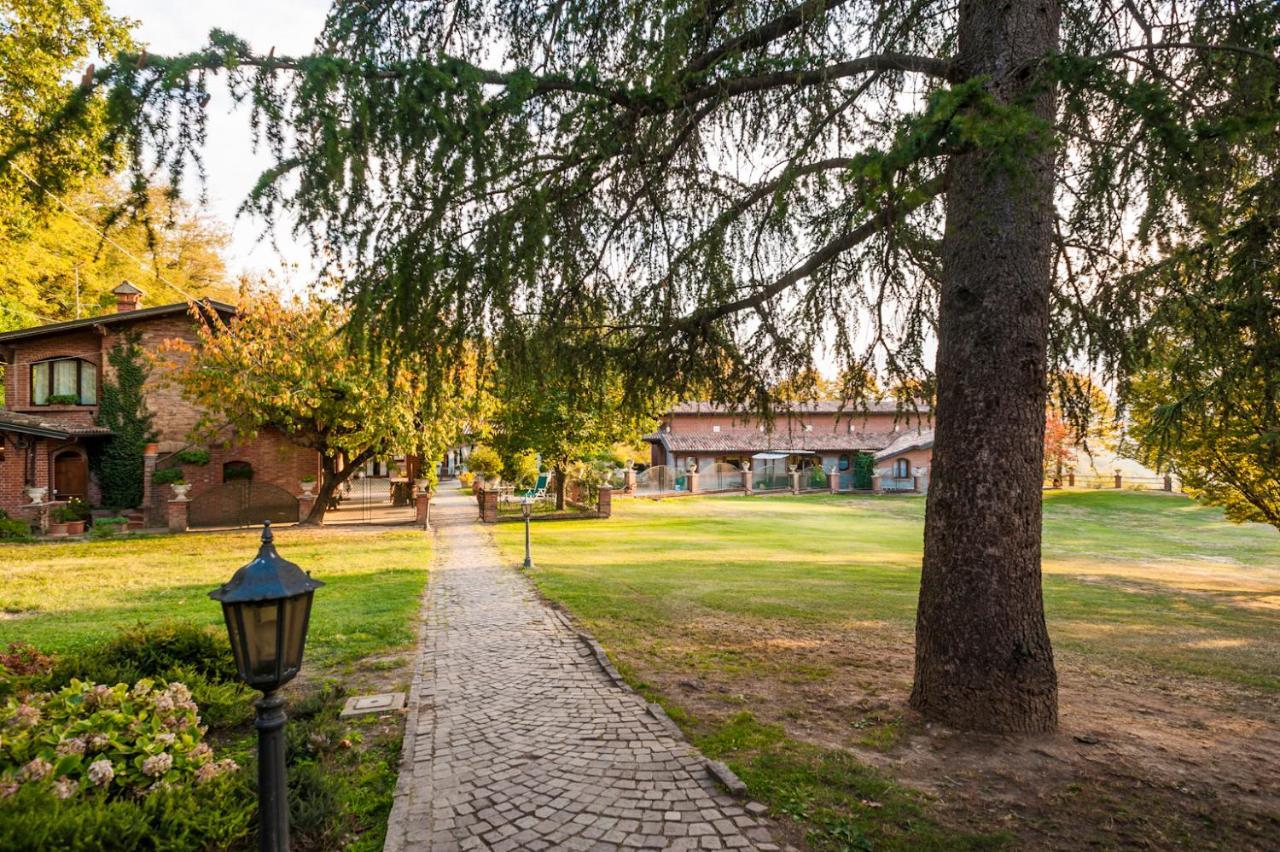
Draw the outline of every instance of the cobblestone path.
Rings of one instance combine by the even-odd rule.
[[[616,684],[599,663],[593,650],[535,594],[529,581],[501,558],[488,531],[475,521],[475,501],[449,489],[433,502],[432,517],[437,529],[435,555],[426,595],[425,626],[411,694],[404,760],[385,847],[390,850],[463,850],[778,849],[756,810],[723,792],[709,774],[704,760],[663,717],[653,715],[640,696]]]

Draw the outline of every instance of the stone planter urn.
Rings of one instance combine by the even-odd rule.
[[[25,489],[26,493],[32,504],[42,503],[48,491],[47,487],[40,487],[32,486]]]
[[[430,481],[426,478],[419,478],[415,480],[415,486],[420,493],[429,493],[430,489]]]
[[[188,500],[187,495],[191,487],[191,483],[180,482],[176,482],[170,484],[175,500]]]
[[[317,482],[313,479],[311,480],[301,480],[299,484],[303,494],[303,496],[312,496]]]

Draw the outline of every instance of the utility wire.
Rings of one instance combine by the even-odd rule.
[[[34,186],[54,199],[81,224],[136,263],[145,270],[149,266],[156,280],[172,289],[189,302],[199,301],[195,297],[163,277],[154,262],[144,261],[105,232],[99,229],[87,218],[73,208],[59,196],[46,188],[21,166],[16,163],[9,164],[13,168]]]

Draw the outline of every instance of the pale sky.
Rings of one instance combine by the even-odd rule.
[[[247,40],[255,50],[267,51],[274,45],[278,54],[309,52],[330,4],[328,0],[228,0],[176,3],[171,0],[108,0],[111,13],[135,20],[134,36],[155,54],[186,52],[206,45],[210,29],[221,28]],[[263,230],[263,221],[245,216],[236,220],[236,210],[270,159],[251,150],[247,108],[235,110],[228,94],[218,86],[210,103],[208,143],[204,151],[208,177],[208,211],[232,229],[232,242],[227,259],[232,273],[277,271],[285,261],[299,264],[300,270],[290,276],[295,284],[305,284],[310,270],[308,246],[293,240],[286,228],[277,232],[280,253],[267,242],[257,242]],[[200,189],[194,182],[183,190],[189,199],[196,199]]]

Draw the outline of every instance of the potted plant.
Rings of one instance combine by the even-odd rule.
[[[79,397],[75,394],[53,394],[48,396],[46,401],[48,405],[67,406],[79,404]]]
[[[85,532],[86,522],[90,515],[89,507],[82,499],[72,497],[67,503],[65,510],[68,535],[80,535]]]
[[[48,534],[52,537],[66,537],[69,533],[69,522],[76,518],[75,513],[66,505],[57,505],[49,512]]]
[[[302,477],[300,481],[300,486],[304,496],[312,496],[316,483],[316,477],[309,474]]]
[[[157,469],[153,475],[153,481],[158,485],[170,484],[176,499],[186,499],[186,495],[190,488],[190,484],[186,482],[181,468],[172,467]]]

